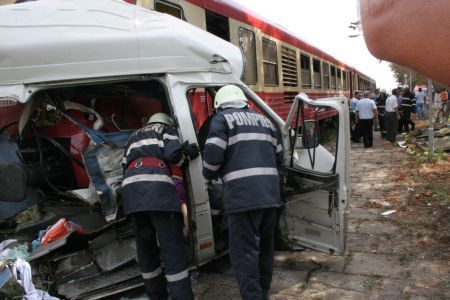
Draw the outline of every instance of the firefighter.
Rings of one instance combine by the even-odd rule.
[[[387,112],[385,111],[387,95],[385,90],[381,90],[375,101],[376,105],[378,109],[379,123],[379,128],[381,135],[382,138],[386,138],[385,113]]]
[[[279,131],[274,126],[266,117],[251,110],[248,106],[247,99],[239,87],[232,85],[228,85],[220,88],[215,97],[214,106],[218,111],[212,119],[205,147],[204,157],[203,174],[206,179],[222,178],[224,185],[224,191],[223,200],[227,217],[229,234],[229,256],[243,299],[268,299],[273,270],[273,258],[274,236],[277,222],[280,199],[279,180],[277,166],[282,162],[283,154]]]
[[[414,109],[415,111],[415,98],[414,94],[410,92],[409,88],[406,88],[403,92],[403,94],[400,105],[400,109],[402,113],[402,117],[400,121],[401,123],[400,128],[400,132],[404,132],[409,133],[410,129],[409,126],[411,123],[412,127],[411,130],[415,130],[415,124],[411,119],[411,115],[413,111]]]
[[[187,160],[195,158],[200,154],[196,145],[187,143],[181,144],[172,118],[164,113],[157,113],[150,118],[146,126],[134,132],[129,139],[123,162],[124,176],[122,183],[123,191],[123,206],[125,214],[130,217],[134,228],[139,264],[147,293],[150,299],[167,299],[167,285],[173,299],[194,299],[188,272],[187,257],[184,246],[183,231],[183,220],[174,184],[170,173],[168,164],[174,164],[178,166],[185,166]],[[164,274],[161,266],[160,257],[160,250],[164,265]]]

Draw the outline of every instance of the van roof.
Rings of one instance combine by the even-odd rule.
[[[117,0],[48,0],[0,6],[0,35],[2,39],[0,46],[0,87],[7,85],[11,86],[32,83],[125,75],[159,73],[198,72],[210,71],[224,73],[234,73],[236,78],[240,78],[243,68],[242,55],[239,48],[188,23],[168,15],[155,12]]]

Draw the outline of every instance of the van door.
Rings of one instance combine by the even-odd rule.
[[[311,100],[303,93],[296,96],[283,131],[283,135],[285,139],[285,165],[280,172],[283,182],[282,196],[283,206],[280,221],[281,241],[291,248],[302,246],[337,255],[343,255],[345,246],[345,233],[347,229],[348,218],[349,182],[349,155],[350,151],[349,132],[349,116],[347,98],[341,97]]]

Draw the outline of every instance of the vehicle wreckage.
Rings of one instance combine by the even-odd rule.
[[[337,255],[344,252],[349,202],[349,121],[347,101],[344,97],[311,100],[304,93],[296,96],[287,120],[283,120],[240,79],[245,65],[239,48],[179,19],[114,0],[83,1],[79,0],[65,1],[48,0],[0,7],[0,102],[0,236],[9,255],[0,257],[7,264],[1,268],[0,295],[8,297],[13,289],[19,294],[26,292],[15,284],[11,271],[19,256],[30,263],[34,285],[53,295],[70,299],[97,299],[132,289],[141,285],[132,228],[121,212],[120,193],[122,170],[120,165],[128,135],[145,124],[151,115],[158,112],[166,112],[173,117],[182,140],[199,143],[199,128],[212,112],[212,101],[217,90],[226,84],[236,84],[243,89],[252,107],[267,116],[282,133],[285,162],[280,169],[283,205],[278,237],[280,244],[286,247],[307,247]],[[190,162],[184,176],[188,193],[189,232],[185,247],[193,269],[226,253],[226,249],[218,248],[208,198],[207,183],[202,174],[202,159],[198,158]],[[333,135],[319,134],[325,120]],[[319,121],[317,115],[327,111],[331,118]],[[47,234],[46,243],[38,237]],[[54,229],[59,234],[49,237]]]

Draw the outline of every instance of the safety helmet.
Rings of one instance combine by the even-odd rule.
[[[242,108],[247,106],[247,100],[242,90],[238,87],[234,85],[226,85],[219,89],[215,96],[214,105],[214,109],[223,108]]]
[[[148,124],[156,123],[160,123],[165,124],[171,127],[175,126],[174,125],[174,122],[172,118],[168,115],[164,113],[156,113],[150,117],[147,123]]]

